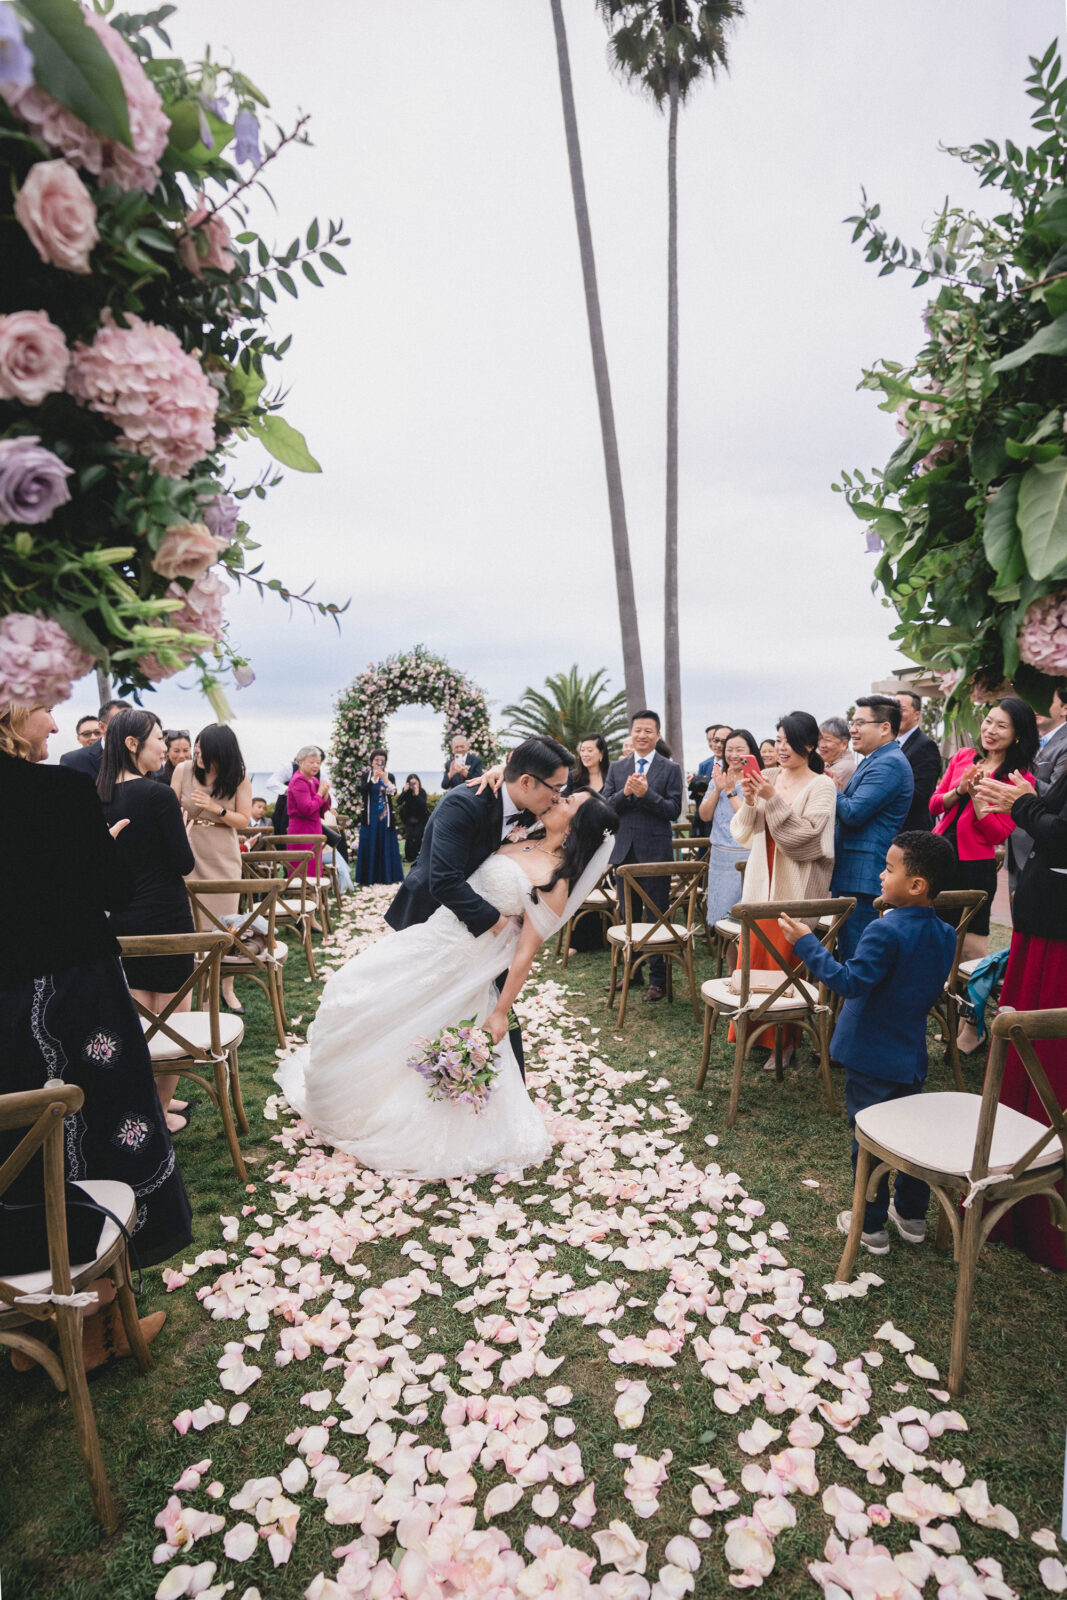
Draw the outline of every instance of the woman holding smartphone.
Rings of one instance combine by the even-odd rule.
[[[710,826],[708,835],[710,846],[707,899],[707,919],[710,926],[728,915],[733,906],[741,899],[741,877],[736,870],[736,863],[748,860],[749,849],[738,844],[731,833],[731,822],[743,803],[742,776],[746,770],[758,774],[764,770],[758,747],[750,730],[739,728],[730,730],[725,740],[722,759],[715,759],[707,791],[698,808],[699,819]]]
[[[386,770],[387,752],[377,748],[371,752],[370,765],[360,776],[361,806],[361,820],[355,880],[362,885],[398,883],[403,879],[397,822],[394,800],[397,790],[395,776]]]

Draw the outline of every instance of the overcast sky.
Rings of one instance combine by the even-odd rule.
[[[422,642],[478,681],[498,709],[555,670],[604,668],[623,686],[602,457],[548,0],[418,0],[400,7],[353,0],[181,0],[171,31],[179,53],[231,59],[263,88],[282,124],[310,111],[313,148],[289,150],[268,173],[279,216],[259,202],[255,222],[280,249],[316,215],[345,218],[348,274],[279,307],[274,328],[295,338],[284,364],[287,418],[305,432],[323,475],[292,475],[253,513],[268,572],[351,605],[340,628],[245,593],[230,600],[231,633],[252,658],[258,681],[232,698],[248,766],[272,767],[306,741],[328,742],[335,693],[369,662]],[[830,487],[842,467],[882,465],[896,444],[893,422],[856,383],[878,356],[908,360],[920,345],[923,296],[903,274],[880,280],[842,224],[867,188],[891,230],[916,245],[944,198],[987,206],[969,171],[939,148],[990,136],[1026,142],[1026,64],[1063,26],[1063,0],[752,0],[730,43],[731,73],[697,88],[680,119],[681,474],[680,513],[683,700],[688,764],[704,753],[703,726],[713,718],[748,725],[762,738],[785,709],[837,713],[899,660],[888,638],[894,618],[872,594],[861,526]],[[666,282],[666,118],[609,71],[606,32],[591,0],[564,0],[623,471],[649,699],[661,704]],[[406,770],[438,764],[440,721],[411,709],[390,726],[391,766]],[[168,725],[200,727],[211,710],[175,679],[150,701]],[[71,746],[74,717],[94,706],[91,678],[60,711],[55,751]],[[235,481],[247,481],[265,462],[251,446],[234,460]]]

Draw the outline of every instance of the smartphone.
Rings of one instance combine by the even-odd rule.
[[[741,764],[742,773],[756,779],[760,778],[761,770],[758,761],[752,754],[746,755]]]

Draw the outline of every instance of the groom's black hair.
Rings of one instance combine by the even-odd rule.
[[[571,752],[555,740],[547,736],[527,739],[512,752],[505,767],[504,776],[506,781],[514,781],[526,775],[546,782],[561,766],[571,770],[575,759]]]

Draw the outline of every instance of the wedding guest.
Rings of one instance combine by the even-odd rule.
[[[99,709],[97,720],[100,730],[100,738],[61,755],[59,764],[85,774],[95,780],[100,767],[108,722],[121,710],[129,709],[129,703],[121,700],[108,700]]]
[[[463,734],[457,734],[451,741],[450,747],[452,755],[451,761],[446,763],[441,785],[445,791],[482,775],[483,765],[481,758],[472,751],[469,739]]]
[[[699,820],[705,825],[710,843],[707,896],[707,920],[710,926],[728,915],[733,906],[741,899],[741,878],[736,869],[736,863],[748,860],[749,850],[735,841],[731,828],[732,820],[744,802],[741,780],[744,760],[750,756],[762,773],[763,765],[756,742],[748,729],[739,728],[730,731],[724,745],[724,763],[715,764],[706,794],[698,809]]]
[[[742,776],[743,803],[730,823],[734,841],[750,850],[740,899],[743,904],[824,898],[833,868],[836,786],[824,772],[818,749],[819,729],[813,715],[797,710],[780,718],[776,743],[778,774],[773,783],[765,771]],[[796,967],[800,962],[775,919],[758,924],[773,945]],[[750,960],[752,969],[777,970],[769,952],[756,940],[752,941]],[[783,1029],[783,1060],[791,1058],[800,1033],[797,1025]],[[773,1046],[773,1029],[763,1029],[758,1043]]]
[[[270,828],[270,823],[266,816],[267,802],[266,797],[254,796],[251,801],[249,826],[253,828]]]
[[[833,872],[829,889],[833,896],[856,897],[857,905],[838,933],[839,958],[847,963],[854,955],[862,930],[875,919],[874,900],[880,890],[880,878],[887,850],[909,812],[914,784],[911,768],[896,741],[901,716],[899,703],[887,694],[859,697],[850,727],[853,750],[864,758],[843,788],[838,784]]]
[[[71,1135],[62,1142],[68,1180],[105,1179],[127,1183],[138,1200],[133,1244],[141,1265],[157,1264],[187,1247],[192,1239],[191,1213],[156,1090],[145,1036],[128,990],[106,913],[124,907],[131,890],[92,781],[67,767],[45,765],[48,736],[57,731],[49,707],[0,707],[0,829],[6,839],[20,841],[6,863],[5,890],[19,914],[0,918],[0,1093],[22,1093],[46,1086],[62,1063],[62,1079],[84,1090],[84,1104],[68,1123]],[[32,1269],[48,1267],[39,1164],[35,1162],[16,1178],[3,1200],[33,1207],[19,1221],[20,1242],[34,1257]],[[130,1353],[117,1316],[105,1303],[112,1292],[108,1280],[90,1286],[98,1291],[97,1315],[90,1309],[83,1326],[83,1352],[88,1368],[104,1364],[109,1344],[119,1356]],[[93,1259],[101,1218],[79,1206],[67,1214],[73,1260]],[[23,1135],[15,1130],[0,1133],[0,1163],[5,1161]],[[165,1317],[160,1311],[141,1321],[146,1338],[155,1338]]]
[[[320,777],[322,753],[319,747],[307,745],[297,751],[295,771],[288,785],[287,796],[288,835],[295,836],[323,834],[323,817],[330,805],[330,783]],[[300,863],[295,863],[289,868],[290,874],[299,865],[304,866],[311,876],[320,876],[322,869],[322,846]]]
[[[692,824],[693,835],[707,837],[711,824],[702,818],[701,804],[707,795],[716,763],[722,765],[725,741],[732,730],[728,725],[712,724],[704,730],[710,754],[698,764],[696,771],[687,777],[689,797],[695,808]]]
[[[279,835],[285,835],[288,831],[287,796],[288,785],[297,770],[296,759],[284,763],[268,778],[264,786],[266,790],[268,801],[273,800],[271,823],[273,832]]]
[[[683,774],[676,762],[658,753],[660,718],[653,710],[642,710],[631,716],[630,731],[633,753],[610,765],[602,798],[617,811],[620,821],[610,864],[672,861],[673,855],[672,823],[678,816],[683,803]],[[648,963],[648,978],[643,1000],[653,1004],[665,998],[665,959],[653,956]],[[642,888],[659,909],[665,909],[670,899],[670,880],[665,876],[640,880]]]
[[[165,745],[165,760],[157,773],[153,775],[157,781],[172,787],[175,770],[184,762],[190,760],[192,752],[189,730],[168,729],[162,732]]]
[[[80,718],[76,725],[76,738],[79,746],[83,748],[96,742],[102,735],[102,729],[98,714],[89,714]]]
[[[397,794],[395,776],[386,770],[387,752],[378,748],[370,753],[370,766],[360,774],[361,813],[355,881],[367,885],[403,882],[403,873],[399,849],[397,820],[393,797]]]
[[[1040,736],[1040,747],[1033,766],[1034,784],[1038,797],[1047,794],[1067,769],[1067,679],[1055,679],[1056,686],[1052,692],[1049,716],[1036,718]],[[1010,891],[1014,894],[1019,876],[1029,857],[1032,846],[1030,835],[1017,825],[1007,842],[1007,859]]]
[[[1015,823],[1010,813],[990,810],[977,789],[984,777],[1002,781],[1017,772],[1029,783],[1033,781],[1030,769],[1037,752],[1038,736],[1034,711],[1024,700],[1010,695],[989,709],[981,725],[979,748],[962,748],[952,758],[928,805],[935,819],[934,831],[947,839],[954,849],[955,869],[947,888],[985,890],[987,900],[970,925],[964,940],[963,959],[973,959],[987,954],[991,912],[997,885],[996,849],[1014,831]],[[978,1039],[968,1034],[960,1049],[973,1048]]]
[[[171,785],[182,806],[195,863],[192,877],[208,880],[219,879],[236,880],[242,876],[240,846],[237,830],[248,826],[251,802],[251,787],[237,739],[229,726],[211,723],[198,733],[190,760],[182,763],[176,769]],[[239,895],[215,895],[212,907],[220,919],[239,913]],[[244,1012],[236,996],[233,977],[222,979],[222,1000],[233,1012]]]
[[[428,798],[416,773],[408,774],[398,799],[397,807],[400,822],[403,828],[405,841],[404,858],[410,865],[417,860],[426,826],[429,819]]]
[[[1021,870],[1013,904],[1013,932],[1000,1005],[1019,1011],[1037,1011],[1063,1008],[1067,994],[1067,772],[1064,768],[1054,785],[1041,796],[1024,778],[1010,773],[1005,780],[981,778],[976,793],[988,816],[1006,817],[1031,839],[1031,848]],[[1034,1260],[1062,1271],[1067,1267],[1067,1241],[1050,1216],[1048,1201],[1035,1195],[1011,1208],[992,1236],[1023,1248]],[[1000,1102],[1048,1126],[1051,1119],[1013,1047],[1006,1063]],[[1067,1108],[1067,1038],[1038,1042],[1034,1046],[1060,1108]]]
[[[607,743],[600,733],[584,735],[577,746],[577,759],[565,792],[570,793],[580,789],[590,789],[598,793],[602,792],[611,763]]]
[[[109,737],[96,786],[108,826],[126,818],[132,825],[117,836],[116,849],[133,887],[127,906],[111,912],[110,931],[119,936],[193,932],[194,924],[184,881],[196,865],[175,791],[152,781],[166,749],[158,717],[146,710],[132,709],[119,713],[109,725]],[[194,969],[192,954],[123,959],[123,967],[132,995],[155,1013],[163,1010]],[[187,1103],[172,1099],[178,1078],[157,1078],[157,1088],[171,1134],[180,1131],[188,1122]],[[189,1010],[192,1004],[191,992],[176,1009]]]
[[[904,831],[933,828],[933,820],[930,813],[929,802],[941,776],[941,758],[937,743],[921,729],[922,700],[917,694],[907,691],[895,696],[901,709],[901,721],[898,742],[912,769],[914,780],[913,798],[904,826]]]
[[[820,733],[818,752],[824,762],[824,770],[841,786],[847,785],[857,766],[857,759],[850,746],[850,736],[848,724],[843,717],[830,717],[820,724]]]
[[[759,749],[764,771],[773,775],[773,770],[777,768],[776,742],[771,739],[761,740]]]

